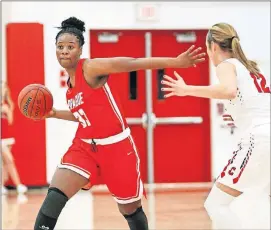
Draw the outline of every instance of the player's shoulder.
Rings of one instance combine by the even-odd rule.
[[[84,73],[84,71],[85,73],[88,67],[88,65],[89,59],[87,58],[80,58],[77,65],[76,69],[77,73],[80,73],[80,75]]]
[[[236,65],[236,64],[235,60],[229,59],[227,59],[223,61],[219,64],[218,64],[216,68],[218,69],[222,69],[228,67],[232,67],[233,69]]]
[[[222,68],[228,68],[228,67],[232,68],[237,69],[243,66],[243,65],[238,59],[234,58],[228,58],[230,59],[226,59],[220,63],[217,67]]]
[[[80,61],[82,61],[84,65],[87,65],[92,63],[92,59],[90,58],[81,58]]]
[[[86,65],[88,65],[90,61],[90,59],[88,58],[80,58],[79,61],[79,63],[81,63],[83,69]]]
[[[236,73],[236,65],[235,67],[234,63],[226,61],[228,60],[230,59],[228,59],[222,62],[218,65],[217,65],[216,69],[216,73],[218,74],[234,72]]]
[[[80,59],[80,60],[82,64],[82,68],[85,72],[89,72],[89,70],[93,69],[94,65],[92,59],[88,58],[84,58]]]

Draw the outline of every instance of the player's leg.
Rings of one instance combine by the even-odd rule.
[[[18,173],[14,164],[14,160],[10,150],[9,146],[4,145],[3,147],[2,145],[2,154],[3,160],[5,163],[6,169],[15,185],[21,184],[20,183],[20,181]]]
[[[68,200],[74,195],[82,188],[86,185],[90,183],[90,174],[94,180],[97,173],[97,168],[94,162],[89,153],[82,145],[79,140],[75,140],[73,144],[68,151],[64,156],[55,173],[51,182],[50,187],[36,219],[34,230],[38,230],[43,229],[52,230],[55,226],[58,218],[62,210],[65,206]],[[88,145],[88,149],[90,149]]]
[[[269,193],[265,192],[264,189],[258,189],[254,188],[241,192],[226,185],[219,182],[216,182],[211,191],[204,205],[213,223],[213,229],[270,229],[270,202]]]
[[[37,230],[43,229],[52,230],[55,226],[58,218],[62,210],[65,206],[67,201],[75,194],[85,185],[88,183],[88,179],[84,177],[77,173],[67,169],[60,169],[58,167],[54,175],[46,197],[40,209],[36,219],[34,229]]]
[[[2,148],[2,154],[0,156],[1,161],[2,165],[2,169],[1,173],[3,174],[1,174],[2,180],[2,185],[4,185],[8,179],[8,174],[6,166],[6,163],[3,157],[3,146]]]
[[[204,206],[213,224],[213,229],[241,229],[241,221],[238,217],[230,208],[231,203],[235,200],[235,198],[241,195],[242,194],[241,192],[224,185],[217,182],[213,187],[208,196],[204,204]]]
[[[253,188],[247,190],[233,201],[230,206],[231,209],[238,217],[241,220],[243,229],[270,229],[270,200],[269,193],[267,193],[262,189]]]
[[[148,222],[147,217],[143,209],[141,202],[141,200],[136,201],[131,203],[123,204],[118,203],[118,207],[120,212],[124,217],[127,221],[130,228],[130,230],[148,230]]]
[[[269,216],[265,213],[271,210],[265,207],[271,205],[267,200],[268,194],[263,190],[266,190],[266,185],[270,183],[270,142],[269,137],[266,136],[263,138],[259,135],[250,134],[248,138],[244,138],[238,146],[238,149],[234,152],[232,157],[217,180],[216,184],[210,193],[205,203],[205,207],[216,228],[237,228],[241,226],[248,226],[252,217],[255,226],[262,226],[262,215]],[[256,208],[257,205],[259,211],[251,215]],[[235,220],[236,221],[227,221],[230,219]]]
[[[218,182],[216,184],[210,193],[205,203],[205,207],[209,215],[213,222],[213,229],[270,229],[270,200],[269,193],[260,188],[254,188],[246,190],[242,193]]]
[[[17,189],[18,193],[25,193],[27,190],[26,186],[22,185],[14,160],[14,159],[11,152],[11,147],[9,144],[8,146],[4,145],[2,148],[3,160],[4,158],[7,172],[14,183]]]
[[[119,210],[126,220],[131,230],[148,230],[148,221],[145,213],[142,207],[141,200],[144,190],[140,175],[140,160],[132,138],[129,137],[125,140],[119,143],[112,145],[108,153],[104,154],[105,158],[102,167],[103,177],[109,189],[112,194],[118,205]]]
[[[244,182],[246,188],[243,194],[237,198],[232,205],[232,210],[236,212],[242,220],[244,230],[245,229],[270,229],[270,161],[270,125],[263,125],[253,129],[253,139],[250,141],[255,144],[253,150],[251,154],[251,159],[247,163],[247,167],[244,171],[242,176],[240,179],[240,183]]]
[[[5,165],[5,161],[4,163],[3,159],[1,159],[2,163],[2,169],[1,174],[2,172],[2,179],[1,177],[2,181],[2,189],[1,187],[2,191],[2,194],[7,194],[8,192],[6,188],[4,186],[6,182],[8,179],[8,175],[7,170]]]

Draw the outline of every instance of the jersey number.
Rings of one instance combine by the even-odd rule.
[[[79,109],[79,110],[73,113],[74,117],[82,124],[83,128],[87,128],[86,127],[91,125],[90,122],[87,117],[84,111],[82,110],[84,109]]]
[[[259,93],[271,93],[270,88],[266,86],[266,81],[265,77],[261,74],[257,74],[259,75],[258,79],[257,76],[251,73],[250,72],[250,76],[253,78],[254,82],[255,85]],[[260,81],[260,85],[259,83],[258,81]]]

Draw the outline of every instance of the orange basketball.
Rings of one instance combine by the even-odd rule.
[[[44,85],[38,84],[31,84],[26,86],[26,87],[22,89],[18,97],[18,105],[20,110],[23,115],[31,119],[35,120],[39,120],[44,119],[48,112],[52,110],[53,104],[53,97],[51,93]]]

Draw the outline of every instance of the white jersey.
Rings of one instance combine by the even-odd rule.
[[[227,113],[231,115],[233,119],[236,126],[241,133],[247,130],[263,124],[270,124],[270,89],[269,78],[261,74],[259,79],[248,71],[244,65],[237,59],[233,58],[223,61],[231,63],[235,66],[236,70],[237,78],[237,96],[233,99],[224,101],[225,106]]]

